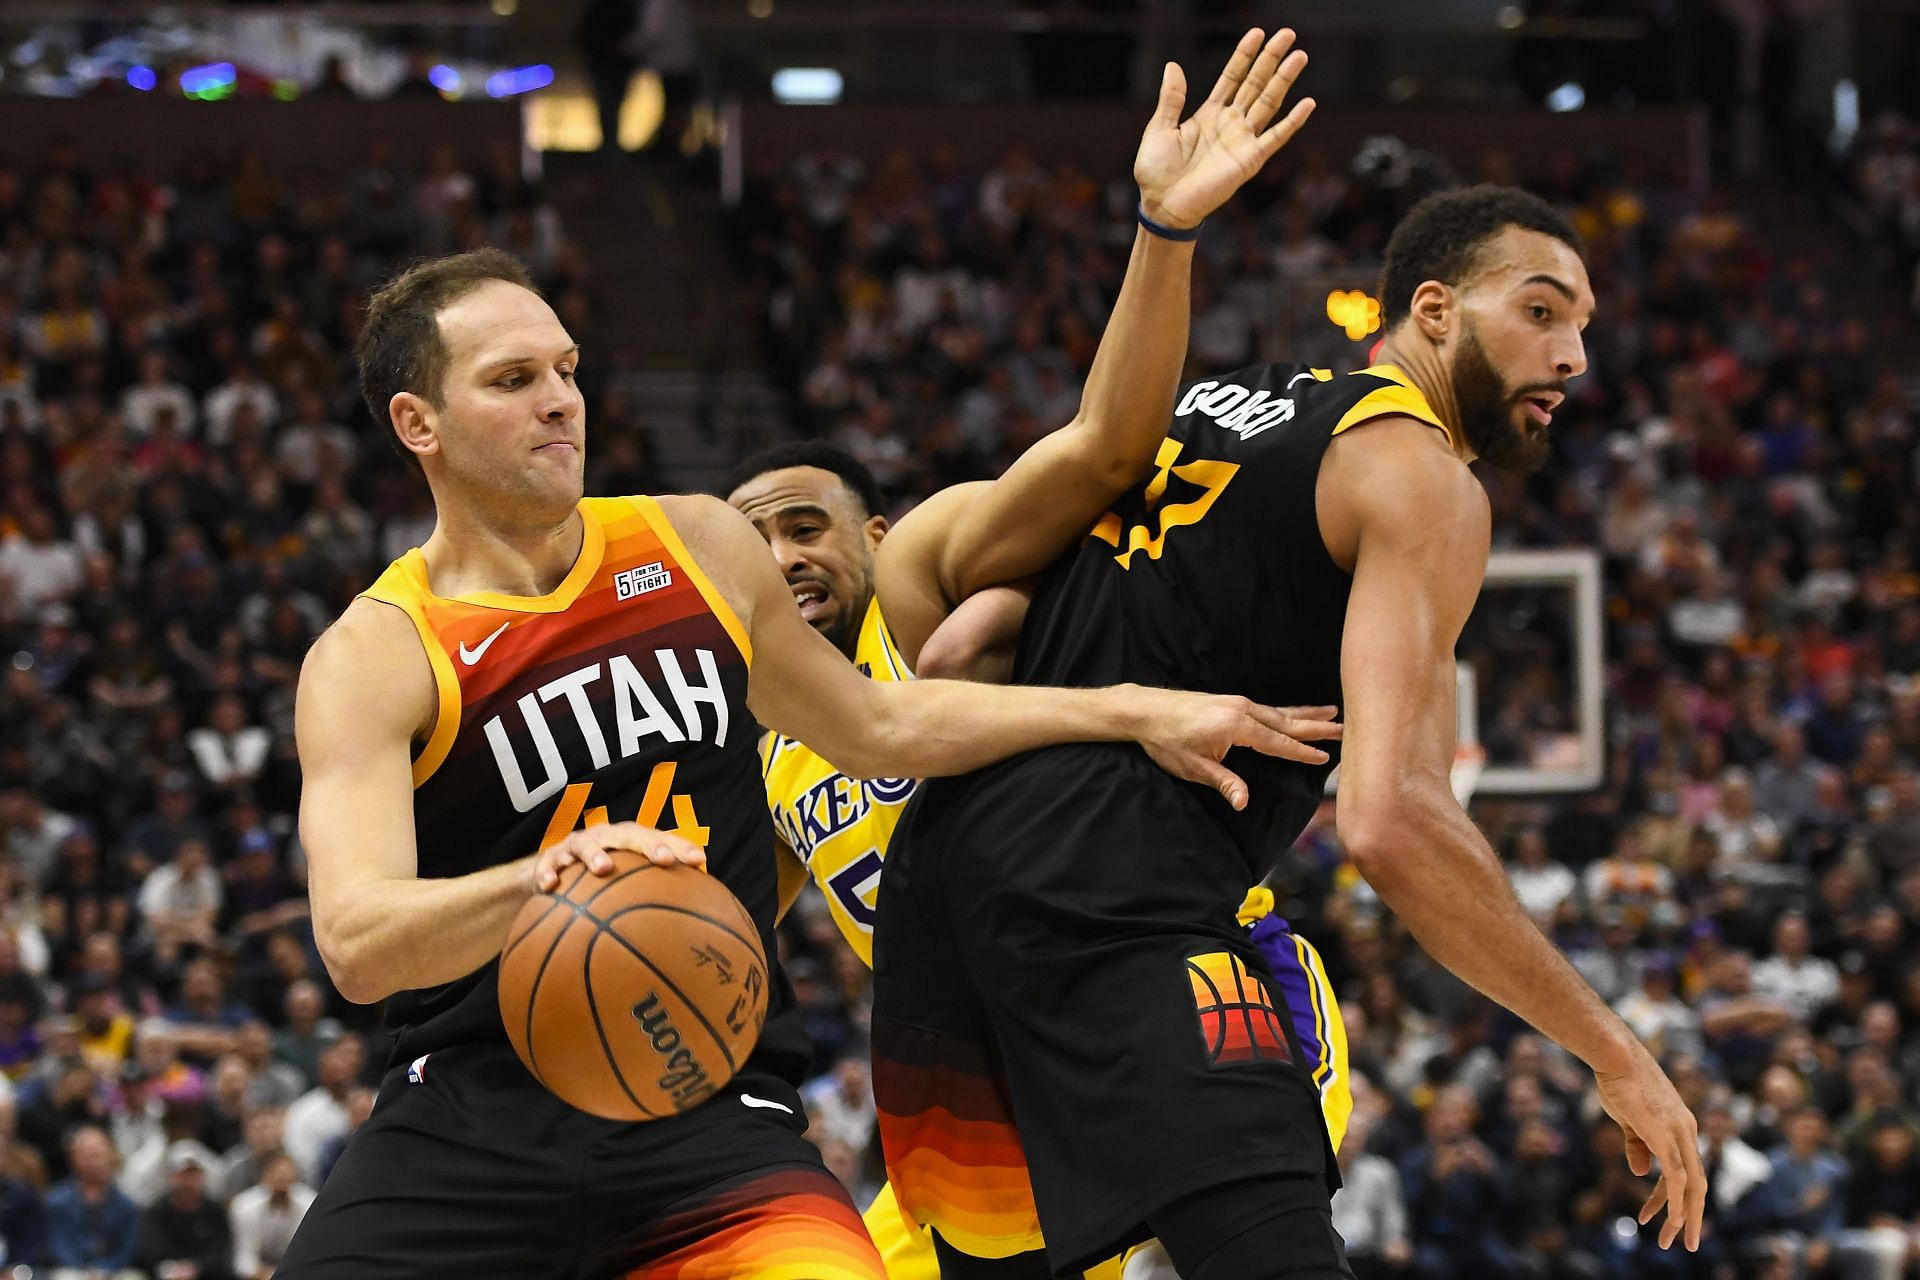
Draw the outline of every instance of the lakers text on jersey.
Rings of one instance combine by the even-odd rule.
[[[800,741],[769,733],[760,744],[766,797],[776,832],[806,866],[826,898],[835,923],[864,962],[872,965],[875,903],[884,861],[902,810],[919,783],[911,778],[850,779]],[[855,653],[856,666],[873,680],[901,681],[913,678],[890,637],[877,598],[865,614]]]

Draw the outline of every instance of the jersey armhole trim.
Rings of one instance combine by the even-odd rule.
[[[668,552],[680,565],[702,596],[710,610],[732,639],[750,670],[752,663],[752,645],[747,632],[730,604],[691,554],[664,511],[652,496],[634,495],[628,499],[647,522]]]
[[[1379,371],[1391,366],[1379,366],[1373,369],[1361,371],[1354,376],[1375,376],[1383,379],[1388,384],[1371,390],[1346,410],[1330,434],[1335,437],[1350,429],[1383,416],[1407,416],[1439,430],[1451,446],[1457,445],[1452,432],[1432,408],[1420,391],[1409,383]]]
[[[876,637],[896,683],[915,679],[910,668],[898,651],[876,596],[870,605],[874,620]]]
[[[377,586],[361,593],[366,598],[401,610],[413,623],[434,676],[437,693],[437,705],[433,728],[419,755],[412,761],[412,782],[416,790],[432,776],[446,759],[459,728],[461,717],[461,696],[459,682],[451,661],[428,622],[418,601],[380,591]]]

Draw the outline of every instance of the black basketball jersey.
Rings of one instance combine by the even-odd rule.
[[[1340,377],[1298,365],[1268,363],[1183,387],[1153,474],[1099,521],[1088,540],[1045,574],[1027,617],[1015,670],[1016,683],[1096,687],[1125,682],[1243,695],[1270,705],[1342,704],[1339,657],[1351,578],[1329,557],[1319,528],[1315,494],[1321,459],[1332,437],[1370,419],[1401,414],[1446,429],[1422,395],[1398,368],[1382,365]],[[1212,806],[1232,829],[1256,875],[1306,827],[1338,756],[1337,744],[1322,744],[1334,758],[1326,766],[1308,766],[1238,750],[1227,762],[1249,783],[1249,806],[1235,815],[1222,802]]]
[[[526,857],[582,825],[631,820],[684,835],[705,847],[709,868],[752,914],[771,965],[768,1015],[753,1061],[797,1081],[811,1057],[788,986],[775,960],[776,872],[773,835],[759,775],[759,728],[745,706],[751,643],[732,610],[697,565],[655,501],[636,497],[583,500],[584,541],[576,566],[553,593],[532,599],[485,592],[451,599],[433,595],[418,548],[394,562],[365,594],[407,611],[424,645],[440,692],[436,724],[414,762],[414,812],[420,877],[454,877]],[[497,1003],[497,962],[437,988],[399,993],[387,1003],[387,1023],[400,1034],[393,1060],[403,1062],[450,1043],[507,1042]]]

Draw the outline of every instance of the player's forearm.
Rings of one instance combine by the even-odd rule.
[[[847,759],[828,757],[851,776],[935,777],[967,772],[1031,749],[1068,742],[1138,740],[1150,727],[1154,691],[1131,685],[1097,689],[1009,687],[940,680],[922,680],[909,683],[873,683],[876,713],[863,740],[846,748]]]
[[[1191,308],[1190,291],[1194,243],[1170,241],[1139,229],[1123,284],[1086,381],[1078,414],[1072,426],[1088,469],[1111,480],[1116,495],[1134,482],[1152,462],[1166,433],[1188,347]]]
[[[316,939],[330,975],[343,995],[357,1003],[373,1003],[399,991],[424,988],[454,981],[479,969],[499,954],[513,918],[531,895],[531,857],[463,876],[443,879],[383,879],[363,884],[351,892],[351,900],[315,914]]]
[[[1598,1071],[1625,1071],[1640,1045],[1631,1032],[1536,927],[1516,899],[1497,858],[1471,820],[1444,789],[1423,788],[1383,806],[1351,794],[1343,784],[1338,823],[1343,844],[1375,891],[1431,956],[1459,978],[1526,1021]]]

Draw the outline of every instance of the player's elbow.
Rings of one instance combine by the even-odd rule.
[[[1396,781],[1369,786],[1352,786],[1344,777],[1336,806],[1336,829],[1342,848],[1362,876],[1378,890],[1409,869],[1410,856],[1426,845],[1420,833],[1431,829],[1438,800],[1419,785]]]
[[[377,976],[386,968],[368,945],[364,935],[333,913],[315,911],[313,917],[315,943],[330,980],[342,996],[354,1004],[367,1005],[377,1003],[393,993],[392,989]]]
[[[1118,438],[1110,426],[1081,415],[1065,428],[1075,446],[1072,452],[1074,472],[1083,480],[1108,491],[1117,498],[1138,482],[1143,471],[1151,466],[1164,435],[1156,433],[1151,437],[1141,434],[1136,442]]]

